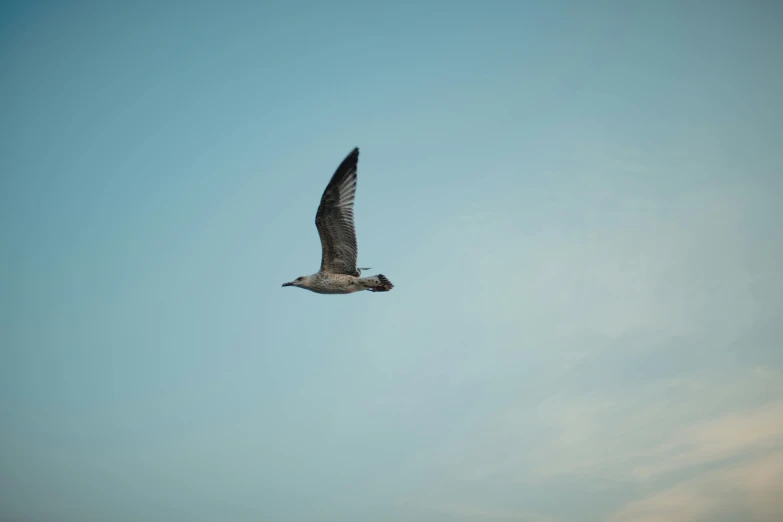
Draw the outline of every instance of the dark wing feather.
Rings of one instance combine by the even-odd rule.
[[[343,161],[333,175],[322,196],[315,220],[322,246],[322,254],[321,271],[338,274],[359,275],[356,265],[358,248],[355,231],[353,207],[357,182],[357,167],[359,151],[356,147]]]

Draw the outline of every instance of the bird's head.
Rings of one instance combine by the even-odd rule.
[[[299,287],[305,285],[308,278],[308,276],[302,276],[297,278],[293,281],[285,283],[281,286],[284,287],[292,286]]]

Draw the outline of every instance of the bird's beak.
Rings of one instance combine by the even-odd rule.
[[[281,286],[284,287],[293,286],[293,282],[288,282],[286,283],[285,283]]]

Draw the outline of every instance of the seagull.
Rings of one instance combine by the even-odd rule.
[[[302,288],[321,294],[347,294],[367,290],[375,292],[385,292],[393,289],[393,284],[382,274],[361,278],[361,272],[370,269],[356,267],[358,253],[353,210],[357,181],[357,168],[359,149],[355,147],[338,167],[323,193],[315,218],[315,223],[319,233],[322,247],[322,257],[320,269],[317,273],[299,277],[292,281],[282,285]]]

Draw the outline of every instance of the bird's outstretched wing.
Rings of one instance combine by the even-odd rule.
[[[315,223],[318,230],[322,246],[322,254],[321,271],[338,274],[346,274],[356,276],[360,275],[356,265],[358,252],[354,221],[353,207],[357,182],[357,166],[359,149],[355,148],[343,161],[333,175],[322,196],[320,204],[316,214]]]

